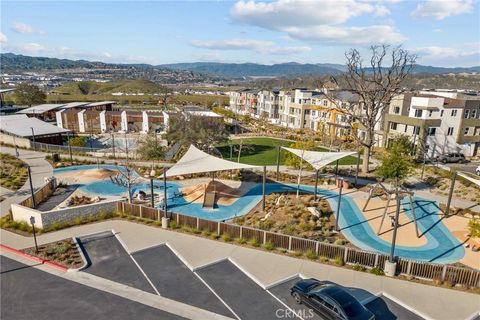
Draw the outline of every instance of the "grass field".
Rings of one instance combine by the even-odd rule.
[[[289,141],[270,138],[245,138],[243,142],[240,161],[242,163],[256,165],[275,165],[277,156],[277,146],[289,147],[294,141]],[[223,158],[228,160],[237,161],[238,157],[238,151],[240,143],[240,140],[232,140],[225,144],[218,145],[217,148],[222,154]],[[357,157],[350,156],[340,160],[339,165],[353,165],[357,163]],[[284,165],[286,152],[284,150],[281,154],[281,158],[280,163]],[[230,160],[230,145],[234,145],[233,152],[233,158]],[[321,151],[325,152],[329,150],[322,148],[316,148],[315,151]]]

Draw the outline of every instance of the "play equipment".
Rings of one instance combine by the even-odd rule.
[[[207,193],[206,191],[204,195],[203,208],[209,209],[213,209],[214,207],[216,196],[216,192],[214,191],[208,191]]]
[[[415,226],[416,234],[418,238],[421,236],[419,232],[415,210],[413,204],[412,195],[413,197],[414,193],[400,186],[392,189],[387,189],[381,182],[377,182],[377,183],[370,185],[369,196],[363,208],[365,212],[370,200],[370,199],[378,195],[374,195],[376,188],[381,188],[387,197],[387,201],[377,233],[379,235],[383,225],[391,200],[396,199],[398,196],[401,199],[408,197],[414,220]],[[392,220],[392,224],[398,223],[398,221]]]

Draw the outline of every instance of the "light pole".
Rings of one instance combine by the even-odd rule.
[[[36,146],[35,135],[33,127],[30,127],[32,134],[33,143],[34,151],[36,151]]]
[[[70,159],[70,163],[73,164],[72,147],[71,149],[70,138],[70,132],[67,132],[67,138],[69,151]]]
[[[30,165],[27,164],[27,169],[29,178],[29,182],[31,194],[32,200],[32,208],[35,209],[36,207],[35,196],[33,186],[31,174],[31,170]]]
[[[150,172],[150,182],[151,200],[151,205],[153,209],[155,207],[154,202],[154,185],[153,180],[156,174],[156,173],[152,164],[152,168]]]
[[[389,261],[390,263],[394,263],[394,257],[396,242],[398,223],[400,208],[400,194],[398,189],[398,185],[397,184],[396,193],[396,210],[395,215],[394,228],[392,238],[391,253],[390,251]],[[413,211],[413,206],[412,209]]]
[[[451,183],[448,197],[446,206],[445,215],[446,216],[448,216],[450,208],[452,198],[454,190],[455,183],[456,179],[457,173],[458,172],[454,171],[452,176],[452,180]]]
[[[13,136],[14,145],[15,149],[15,155],[18,160],[19,156],[19,155],[16,143],[15,136]]]
[[[35,221],[35,219],[32,215],[30,218],[30,222],[32,226],[33,234],[34,238],[35,248],[36,253],[38,253],[38,248],[36,236]]]
[[[339,220],[341,205],[342,194],[343,186],[343,179],[339,179],[339,195],[337,207],[335,223],[335,230],[338,231],[339,229]]]

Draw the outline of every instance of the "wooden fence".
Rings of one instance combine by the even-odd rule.
[[[384,254],[311,240],[233,224],[208,220],[197,217],[174,213],[168,213],[169,218],[176,222],[178,226],[185,225],[202,231],[206,229],[219,235],[228,234],[233,238],[243,238],[247,240],[256,239],[260,246],[270,241],[277,248],[304,253],[308,251],[314,252],[318,256],[326,257],[330,259],[343,259],[344,263],[352,265],[357,264],[366,268],[377,267],[383,269],[388,256]],[[400,274],[426,280],[435,280],[448,281],[454,284],[461,284],[470,287],[480,287],[480,271],[464,267],[432,263],[401,258],[398,258],[397,271]],[[117,205],[117,210],[130,215],[147,219],[160,220],[165,214],[163,210],[120,202]]]
[[[55,189],[56,180],[50,180],[48,183],[41,188],[34,192],[35,203],[38,205],[39,204],[52,194]],[[19,203],[21,205],[26,207],[33,208],[32,196],[31,198],[31,196]]]

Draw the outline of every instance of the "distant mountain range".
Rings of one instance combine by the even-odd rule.
[[[170,72],[189,79],[201,78],[201,75],[226,78],[269,77],[287,77],[307,75],[333,75],[341,73],[345,67],[340,64],[319,63],[315,64],[304,64],[292,62],[269,65],[250,63],[242,63],[238,64],[232,63],[202,62],[151,65],[147,64],[122,64],[63,59],[26,56],[3,52],[0,56],[0,63],[3,72],[22,71],[35,71],[46,70],[67,71],[71,69],[99,70],[104,74],[107,70],[112,73],[118,72],[119,77],[129,73],[138,73],[138,77],[132,76],[128,78],[138,78],[148,75],[159,77]],[[453,73],[465,73],[480,72],[480,66],[451,68],[417,65],[414,69],[413,74],[427,74],[435,75]],[[147,79],[156,81],[155,78]]]

